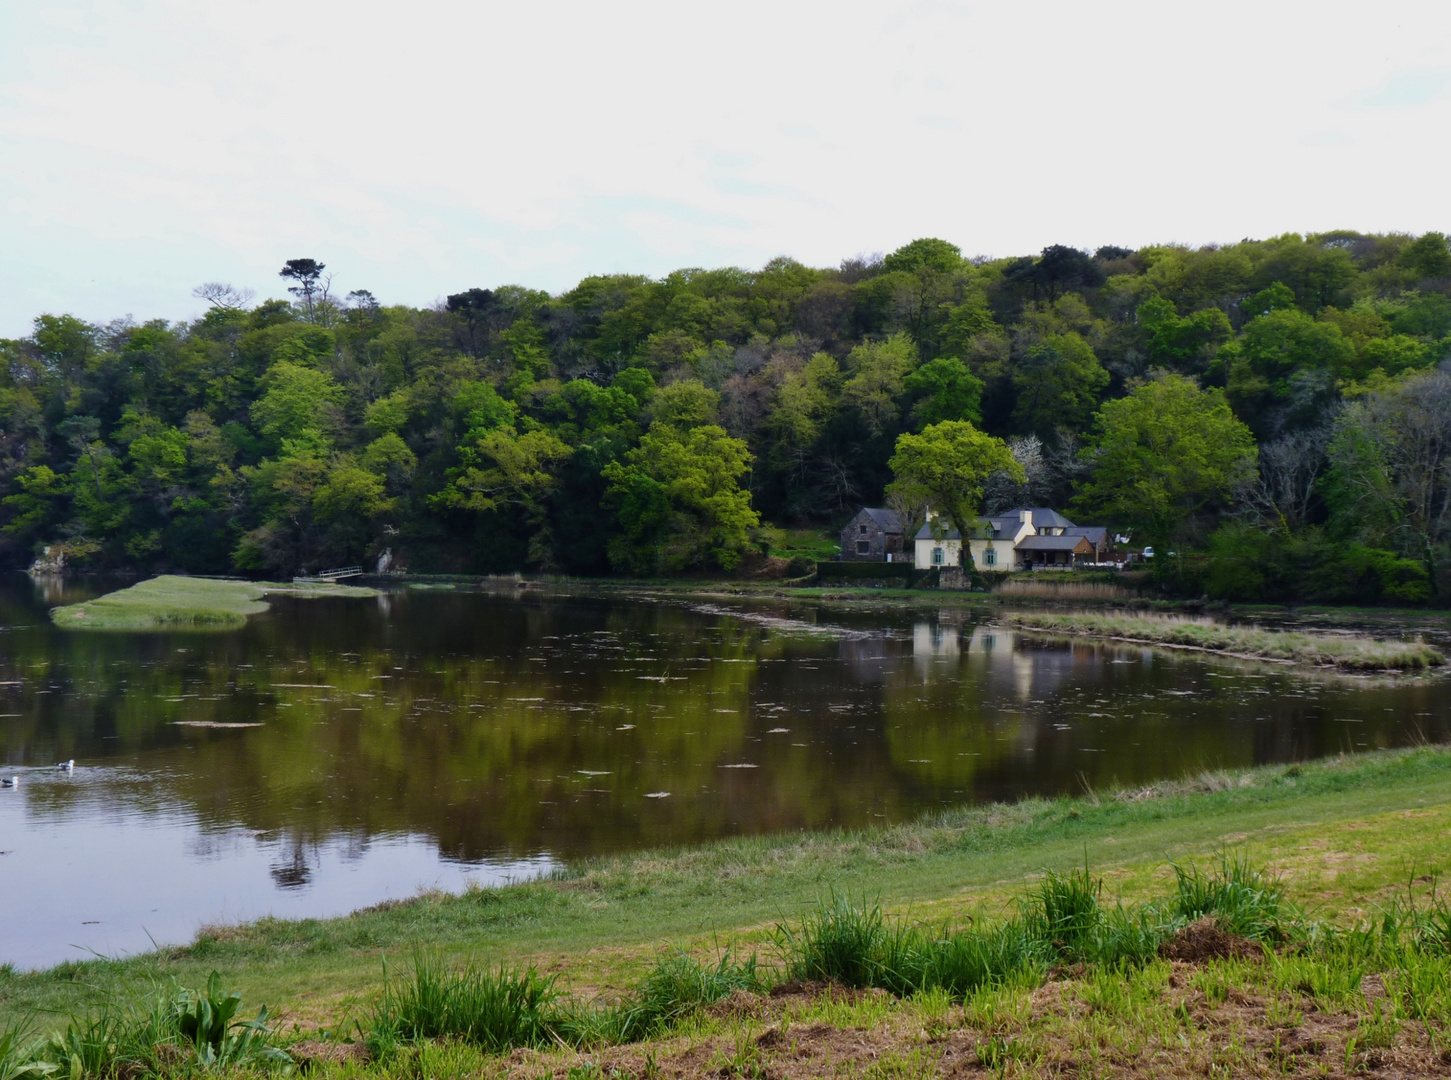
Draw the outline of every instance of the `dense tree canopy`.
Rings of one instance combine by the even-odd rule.
[[[1172,536],[1185,549],[1262,551],[1257,566],[1274,563],[1263,544],[1310,543],[1316,552],[1366,550],[1335,581],[1405,577],[1407,559],[1431,595],[1446,595],[1449,564],[1441,366],[1451,351],[1451,249],[1444,234],[1370,235],[1346,231],[1206,247],[1050,247],[1034,257],[970,258],[946,239],[920,238],[889,254],[817,269],[782,257],[759,269],[683,269],[661,277],[597,275],[556,296],[521,286],[457,282],[434,309],[392,306],[363,288],[336,294],[330,276],[347,270],[309,257],[286,261],[273,300],[215,281],[195,291],[210,308],[196,321],[92,324],[66,314],[40,314],[29,337],[0,341],[0,550],[21,566],[46,547],[89,566],[278,574],[362,562],[391,549],[396,563],[417,570],[639,573],[731,570],[760,557],[760,521],[829,527],[884,497],[913,440],[964,426],[1011,452],[969,501],[994,510],[1024,499],[1090,511],[1107,525]],[[1279,589],[1272,574],[1223,576],[1226,592]],[[1232,527],[1242,542],[1209,539]]]

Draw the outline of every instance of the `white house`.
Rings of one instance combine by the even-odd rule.
[[[1107,556],[1108,530],[1099,526],[1078,526],[1050,508],[1021,508],[978,520],[968,539],[969,553],[976,568],[986,571],[1012,571],[1030,569],[1068,569],[1076,564],[1102,561]],[[919,569],[931,569],[958,565],[962,539],[959,532],[940,518],[931,517],[914,538],[914,566]]]

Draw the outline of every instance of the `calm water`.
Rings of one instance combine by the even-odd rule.
[[[529,876],[571,857],[745,833],[898,820],[938,806],[1144,781],[1196,771],[1451,737],[1451,682],[1376,686],[1121,647],[1050,644],[975,622],[971,613],[827,612],[805,604],[631,602],[407,588],[370,600],[281,601],[234,634],[62,634],[49,626],[46,607],[87,597],[90,587],[41,588],[16,575],[0,585],[0,774],[20,776],[20,788],[0,792],[0,960],[29,966],[189,939],[202,923],[338,913],[431,887],[454,889]],[[50,767],[73,757],[73,774]]]

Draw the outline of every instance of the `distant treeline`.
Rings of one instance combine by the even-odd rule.
[[[888,496],[894,453],[931,454],[934,431],[1000,438],[1017,468],[999,468],[971,493],[978,509],[1050,504],[1173,546],[1179,560],[1163,568],[1170,585],[1237,599],[1423,602],[1451,593],[1451,252],[1446,237],[1339,232],[1198,248],[1047,248],[1037,257],[971,260],[945,240],[919,239],[890,254],[820,270],[780,257],[758,271],[684,269],[657,280],[633,275],[593,276],[557,296],[519,286],[463,289],[432,310],[385,305],[365,290],[335,296],[323,263],[291,259],[280,274],[291,298],[252,303],[247,292],[217,283],[197,288],[211,309],[197,321],[90,324],[69,315],[40,315],[30,337],[0,341],[0,556],[24,566],[45,549],[68,565],[281,575],[375,560],[384,551],[412,571],[618,573],[755,572],[779,525],[831,525]],[[890,492],[911,518],[933,500],[898,478]]]

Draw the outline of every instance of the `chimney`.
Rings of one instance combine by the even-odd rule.
[[[1028,509],[1024,509],[1019,512],[1020,521],[1025,524],[1032,525],[1032,511]]]

